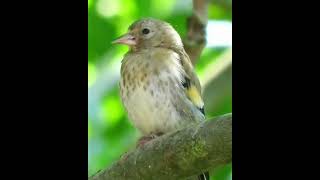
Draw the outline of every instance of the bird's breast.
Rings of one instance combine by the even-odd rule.
[[[182,70],[178,63],[178,59],[175,54],[165,55],[166,59],[161,59],[162,57],[157,53],[143,55],[130,57],[123,62],[121,70],[121,78],[120,83],[121,97],[130,119],[137,128],[144,134],[155,133],[160,132],[164,133],[178,128],[180,119],[179,112],[177,111],[178,105],[175,99],[177,97],[177,93],[183,92],[181,81],[181,72]]]

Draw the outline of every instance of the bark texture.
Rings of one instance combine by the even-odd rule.
[[[220,116],[172,133],[164,135],[153,140],[138,148],[133,151],[126,154],[118,161],[111,165],[109,168],[105,169],[90,177],[89,180],[154,180],[162,180],[185,179],[192,176],[197,175],[209,169],[212,170],[218,166],[227,164],[232,161],[232,114],[228,114],[226,115]]]

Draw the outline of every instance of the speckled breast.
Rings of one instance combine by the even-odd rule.
[[[182,127],[186,120],[184,120],[188,114],[188,101],[184,94],[184,90],[181,84],[182,72],[183,71],[179,63],[178,55],[171,51],[166,51],[163,49],[158,49],[153,51],[148,51],[132,54],[127,54],[122,62],[120,86],[122,101],[128,113],[129,118],[132,122],[143,134],[158,133],[164,133],[172,131]]]

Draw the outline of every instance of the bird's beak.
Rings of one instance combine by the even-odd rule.
[[[133,35],[128,34],[124,34],[126,35],[123,35],[117,39],[112,42],[112,44],[124,44],[129,46],[133,46],[137,44],[136,39]]]

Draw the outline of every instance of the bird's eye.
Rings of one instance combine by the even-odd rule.
[[[149,29],[145,28],[142,30],[143,35],[144,34],[147,34],[151,31]]]

